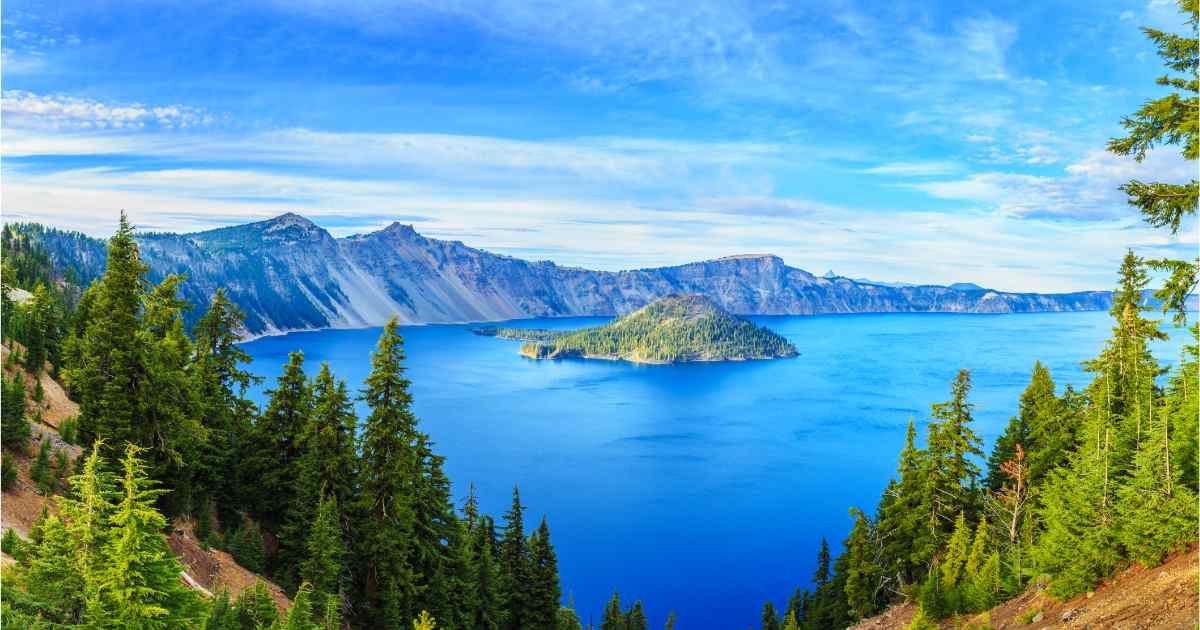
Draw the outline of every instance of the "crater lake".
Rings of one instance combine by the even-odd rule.
[[[987,451],[1015,409],[1037,359],[1048,367],[1061,393],[1066,384],[1082,389],[1089,379],[1080,363],[1098,354],[1112,327],[1107,312],[1014,315],[876,314],[748,318],[786,337],[801,353],[797,358],[744,362],[650,365],[588,360],[535,361],[517,355],[520,342],[470,334],[471,325],[403,326],[414,410],[442,456],[459,504],[473,482],[484,510],[498,518],[508,509],[514,484],[520,487],[527,531],[548,516],[565,596],[572,596],[583,623],[598,624],[605,604],[616,589],[626,604],[641,598],[653,628],[661,628],[670,609],[684,630],[739,628],[758,623],[763,602],[771,599],[780,610],[795,586],[809,586],[821,537],[826,537],[835,553],[852,525],[849,506],[872,511],[897,462],[909,418],[916,418],[922,439],[931,404],[950,398],[949,384],[960,367],[972,371],[975,426]],[[310,377],[324,361],[355,391],[363,385],[380,328],[293,333],[246,342],[254,373],[267,378],[251,394],[262,405],[290,351],[302,350]],[[571,329],[608,322],[604,317],[520,320],[501,324],[527,328]],[[1185,332],[1165,326],[1172,337],[1153,348],[1161,363],[1177,363]],[[364,404],[357,402],[360,425],[368,414]]]

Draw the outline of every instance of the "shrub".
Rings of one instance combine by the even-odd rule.
[[[78,420],[73,417],[63,420],[59,427],[59,433],[62,440],[69,444],[78,445]]]
[[[28,420],[25,416],[26,405],[24,384],[22,379],[18,376],[12,379],[4,378],[2,382],[2,392],[0,392],[0,440],[4,447],[19,451],[24,451],[30,437],[30,428]]]
[[[11,490],[15,485],[18,474],[17,469],[10,456],[4,454],[0,459],[0,490],[7,491]]]
[[[1039,606],[1035,606],[1027,609],[1017,617],[1017,621],[1022,624],[1028,625],[1042,612],[1042,608]]]
[[[247,519],[242,526],[228,537],[228,551],[240,565],[255,573],[262,573],[264,569],[264,546],[261,532],[257,524]]]
[[[0,540],[0,550],[20,562],[24,559],[27,544],[20,537],[12,528],[6,528]]]
[[[40,444],[37,457],[33,465],[30,470],[30,475],[32,479],[43,493],[48,494],[52,489],[54,485],[54,480],[50,457],[50,441],[47,439],[43,439]]]
[[[71,464],[68,453],[62,449],[55,449],[55,459],[54,474],[52,478],[53,484],[56,488],[61,480],[62,487],[68,486],[68,480],[71,475]]]

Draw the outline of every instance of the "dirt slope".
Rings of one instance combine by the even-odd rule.
[[[225,589],[229,591],[231,598],[236,598],[242,591],[252,587],[257,580],[265,583],[280,613],[284,612],[290,607],[291,602],[282,588],[237,564],[230,554],[216,549],[205,550],[194,537],[192,528],[193,524],[189,521],[177,521],[172,532],[167,538],[169,546],[186,568],[188,577],[202,590],[215,595]]]
[[[1133,565],[1099,586],[1093,591],[1059,603],[1032,585],[1025,593],[973,618],[964,618],[961,622],[989,623],[994,630],[1060,628],[1138,630],[1155,628],[1170,629],[1196,629],[1200,618],[1200,546],[1193,544],[1189,549],[1171,555],[1160,566],[1149,568]],[[852,630],[902,630],[910,622],[913,612],[911,603],[895,606],[882,614],[859,623]],[[958,627],[952,622],[945,622],[942,627],[946,629]],[[1032,617],[1036,621],[1021,623],[1023,616]]]

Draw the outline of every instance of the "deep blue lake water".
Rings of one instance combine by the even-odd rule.
[[[475,482],[484,509],[498,517],[508,508],[514,483],[528,506],[527,526],[548,514],[565,594],[572,594],[583,621],[599,621],[605,601],[618,589],[624,602],[642,598],[653,627],[661,627],[671,608],[685,630],[757,627],[763,602],[771,598],[780,609],[793,587],[810,583],[820,538],[826,536],[836,551],[852,524],[846,508],[856,504],[870,513],[895,466],[909,417],[924,421],[932,404],[948,398],[949,382],[961,366],[973,371],[977,426],[987,449],[1012,414],[1037,358],[1048,366],[1058,386],[1087,384],[1080,362],[1097,354],[1111,329],[1107,313],[1005,315],[887,314],[751,318],[790,339],[802,353],[799,358],[764,362],[646,366],[604,361],[535,361],[517,356],[518,342],[473,335],[466,324],[404,327],[416,412],[443,455],[458,498]],[[360,387],[380,329],[296,333],[247,342],[255,373],[274,379],[290,351],[303,350],[310,375],[325,361],[353,387]],[[573,328],[605,321],[593,318],[516,321],[530,327]],[[1180,355],[1181,333],[1155,348],[1160,360],[1172,362]]]

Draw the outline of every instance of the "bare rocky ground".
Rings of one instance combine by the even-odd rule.
[[[1064,628],[1098,630],[1197,629],[1200,616],[1200,545],[1194,543],[1188,548],[1170,555],[1161,565],[1151,568],[1134,565],[1127,568],[1092,591],[1065,601],[1057,601],[1034,585],[1024,593],[982,614],[942,622],[943,630],[955,628],[991,628],[995,630]],[[891,608],[878,616],[867,619],[854,626],[852,630],[903,630],[911,620],[915,607],[908,602]]]

